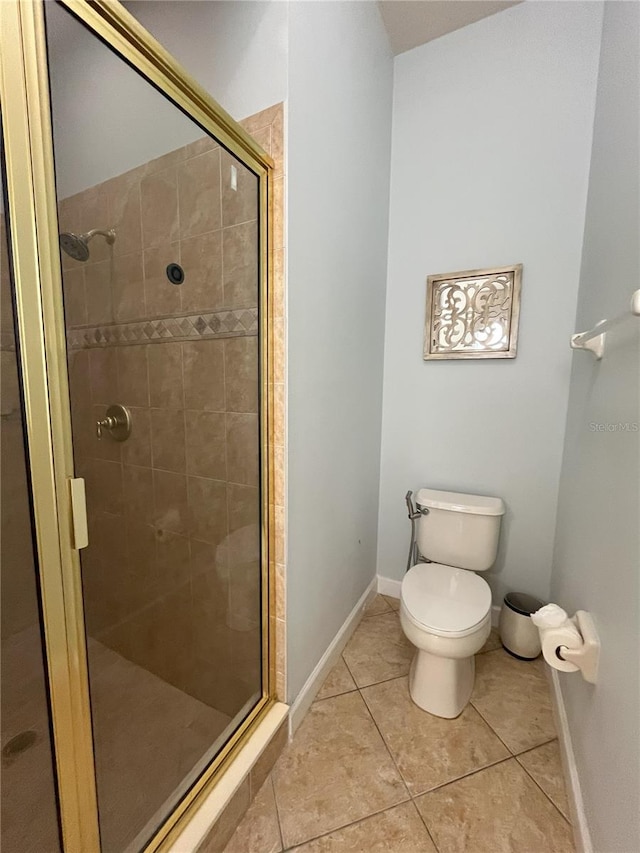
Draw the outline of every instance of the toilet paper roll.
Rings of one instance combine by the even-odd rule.
[[[561,627],[543,629],[539,629],[541,640],[543,657],[550,666],[562,672],[573,672],[578,671],[579,667],[568,661],[563,660],[557,656],[556,651],[560,646],[564,646],[570,649],[579,649],[583,644],[582,638],[578,630],[573,624],[569,623]]]

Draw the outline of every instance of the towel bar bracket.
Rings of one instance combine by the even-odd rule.
[[[640,317],[640,288],[632,294],[628,311],[609,320],[603,320],[596,324],[592,329],[585,332],[575,334],[571,336],[570,345],[572,349],[580,349],[589,351],[595,356],[596,360],[600,360],[604,354],[606,333],[632,317]]]
[[[577,334],[571,335],[571,349],[577,349],[588,350],[594,354],[596,360],[601,360],[604,354],[606,333],[603,332],[595,337],[583,342],[581,339],[583,335]]]

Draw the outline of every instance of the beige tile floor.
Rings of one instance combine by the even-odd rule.
[[[305,853],[573,853],[574,849],[551,706],[542,661],[521,662],[504,653],[495,630],[476,659],[476,684],[471,703],[456,720],[441,720],[420,710],[409,700],[407,676],[413,651],[400,630],[397,600],[377,595],[367,609],[366,614],[322,688],[292,742],[288,745],[226,848],[225,853],[276,853],[289,849]]]

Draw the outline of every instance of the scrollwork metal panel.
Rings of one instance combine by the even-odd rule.
[[[430,276],[427,280],[427,303],[424,344],[424,360],[443,359],[512,358],[516,357],[522,265],[509,267],[468,271]]]

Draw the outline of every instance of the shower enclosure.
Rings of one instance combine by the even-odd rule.
[[[4,216],[0,238],[2,378],[2,846],[13,852],[156,850],[167,844],[274,701],[271,397],[270,270],[270,159],[249,136],[196,86],[118,3],[63,2],[1,3]]]

